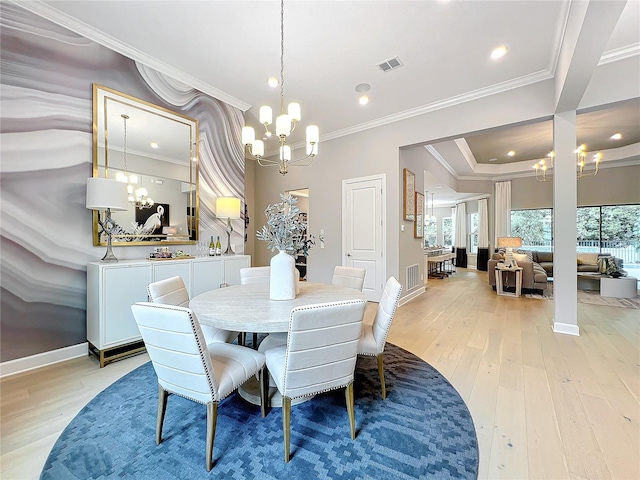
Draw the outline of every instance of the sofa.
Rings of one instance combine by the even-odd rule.
[[[547,286],[548,278],[553,276],[553,252],[515,250],[514,257],[519,267],[523,267],[522,278],[522,290],[536,290],[541,293]],[[611,256],[607,254],[591,253],[584,253],[580,252],[577,254],[576,269],[577,273],[591,272],[596,273],[600,272],[605,274],[608,264],[607,258],[611,257],[617,268],[622,269],[622,260]],[[495,268],[498,263],[504,260],[504,253],[498,251],[492,255],[488,262],[489,283],[495,291]]]

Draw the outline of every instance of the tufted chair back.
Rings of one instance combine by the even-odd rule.
[[[361,292],[363,289],[364,281],[366,270],[361,268],[337,266],[336,265],[332,279],[332,284],[339,285],[360,290]]]

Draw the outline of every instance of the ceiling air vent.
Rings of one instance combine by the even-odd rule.
[[[397,55],[396,57],[387,60],[381,63],[377,64],[378,68],[380,68],[383,72],[387,72],[400,67],[404,65],[403,64]]]

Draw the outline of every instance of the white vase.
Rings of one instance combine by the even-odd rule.
[[[280,250],[278,254],[272,257],[270,264],[270,300],[290,300],[294,299],[296,295],[295,268],[295,259],[285,251]]]

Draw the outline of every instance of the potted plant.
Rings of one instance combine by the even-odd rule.
[[[272,252],[277,249],[279,253],[271,258],[270,289],[270,299],[275,300],[289,300],[295,298],[296,289],[295,268],[295,255],[306,255],[315,242],[306,236],[307,222],[303,219],[297,206],[297,199],[289,194],[280,194],[281,202],[270,205],[264,210],[267,222],[257,234],[258,239],[267,242],[267,246]]]

